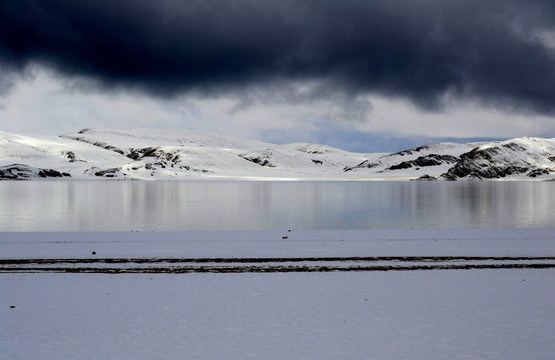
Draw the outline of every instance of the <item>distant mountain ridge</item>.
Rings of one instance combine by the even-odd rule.
[[[78,132],[59,136],[19,134],[0,132],[0,179],[15,180],[48,178],[73,179],[165,179],[260,179],[293,180],[297,179],[360,180],[382,179],[417,180],[497,179],[520,180],[555,180],[555,138],[548,139],[525,137],[503,141],[461,144],[453,143],[436,143],[394,153],[353,153],[324,145],[303,143],[279,145],[190,130],[160,129],[114,130],[100,130],[84,129]]]

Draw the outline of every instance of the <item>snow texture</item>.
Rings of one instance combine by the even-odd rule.
[[[192,274],[0,273],[0,358],[5,359],[224,359],[551,359],[555,352],[554,269],[507,269],[290,273]],[[1,258],[48,257],[59,258],[145,256],[240,256],[410,255],[544,256],[554,258],[553,229],[459,229],[426,231],[360,231],[141,233],[0,233]]]
[[[55,177],[67,179],[174,179],[229,179],[334,180],[411,179],[433,180],[437,178],[451,180],[468,179],[550,180],[555,178],[555,139],[521,138],[501,142],[460,144],[442,143],[428,145],[391,154],[375,153],[371,154],[353,153],[323,145],[301,143],[278,145],[189,130],[142,129],[121,131],[84,129],[76,133],[59,136],[25,135],[0,132],[0,179],[26,179],[46,177]]]
[[[555,228],[506,228],[500,229],[470,228],[466,229],[421,230],[320,230],[242,231],[108,232],[0,232],[0,259],[48,258],[90,258],[93,250],[97,257],[118,258],[171,257],[180,258],[225,258],[250,257],[255,258],[274,257],[371,256],[555,256]]]

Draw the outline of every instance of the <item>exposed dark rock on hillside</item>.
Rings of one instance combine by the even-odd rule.
[[[357,165],[353,167],[347,167],[343,168],[343,172],[346,172],[351,171],[355,169],[365,169],[365,168],[369,169],[374,168],[379,166],[379,163],[372,163],[368,160],[364,160],[364,161]]]
[[[270,151],[265,151],[258,153],[254,153],[242,154],[238,156],[248,161],[252,162],[261,166],[273,168],[277,166],[276,165],[272,163],[272,152]]]
[[[57,171],[53,169],[40,169],[37,176],[45,178],[48,177],[63,177],[65,176],[70,177],[70,174]]]
[[[503,143],[492,146],[475,148],[469,152],[462,154],[459,161],[447,173],[440,175],[447,180],[468,179],[498,179],[520,174],[524,174],[528,177],[533,178],[555,172],[555,161],[551,167],[536,164],[544,164],[550,160],[552,154],[555,150],[548,148],[540,152],[525,145],[514,142]]]
[[[131,149],[131,152],[126,156],[129,158],[134,160],[138,160],[143,158],[144,157],[149,157],[154,156],[154,153],[160,148],[156,147],[146,147],[148,148],[135,149]]]
[[[158,147],[146,147],[148,148],[133,149],[132,148],[130,152],[127,157],[134,160],[138,160],[142,159],[146,157],[154,157],[160,159],[164,161],[169,161],[175,163],[179,162],[180,158],[177,152],[171,152],[165,151]]]
[[[413,180],[420,181],[436,181],[437,179],[437,178],[427,174],[425,174],[418,178]]]
[[[555,177],[555,138],[516,138],[512,140],[461,144],[449,142],[441,142],[393,153],[354,153],[319,144],[296,143],[279,145],[189,130],[170,129],[98,130],[82,129],[79,133],[65,134],[58,137],[47,135],[22,135],[0,132],[0,179],[17,179],[64,178],[71,174],[72,178],[89,179],[168,179],[176,180],[194,178],[273,178],[334,179],[410,179],[429,180],[433,178],[453,180],[460,179],[490,179],[547,180]]]
[[[529,177],[534,178],[539,176],[546,175],[550,174],[550,170],[546,168],[538,168],[531,171],[526,175]],[[552,169],[551,171],[553,171]]]
[[[111,178],[118,177],[118,174],[121,170],[121,168],[108,168],[110,169],[105,169],[96,171],[94,174],[96,176],[100,177],[104,177]]]
[[[32,170],[28,166],[20,164],[12,164],[4,167],[0,167],[0,179],[18,180],[23,179],[29,178],[32,174]]]
[[[411,155],[415,153],[421,152],[421,151],[429,149],[432,146],[430,145],[423,145],[425,146],[420,146],[416,148],[412,149],[405,150],[387,155],[384,157],[395,156],[404,156]]]
[[[76,154],[72,151],[68,151],[64,153],[65,157],[69,159],[69,162],[84,161],[77,158]]]
[[[320,145],[310,144],[306,144],[301,146],[296,147],[296,150],[302,152],[309,154],[315,154],[320,155],[325,153],[326,148]]]
[[[23,180],[35,178],[40,177],[40,178],[59,177],[70,177],[71,175],[66,172],[62,172],[52,169],[46,169],[36,168],[21,164],[14,164],[6,166],[0,167],[0,180]]]
[[[84,137],[74,136],[64,136],[65,138],[83,142],[91,144],[98,147],[124,155],[124,151],[114,146],[113,146],[101,141],[92,141]]]
[[[454,156],[448,155],[431,154],[419,157],[414,160],[401,162],[401,163],[391,166],[385,170],[392,170],[407,169],[413,167],[423,167],[436,166],[441,165],[445,163],[452,164],[457,162],[458,158]]]

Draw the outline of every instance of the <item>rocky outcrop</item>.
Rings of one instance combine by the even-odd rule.
[[[66,172],[62,172],[52,169],[47,169],[37,168],[21,164],[14,164],[6,166],[0,167],[0,180],[24,180],[36,178],[57,178],[70,177],[71,175]]]
[[[266,151],[259,152],[255,152],[244,154],[239,155],[239,157],[264,167],[275,168],[276,166],[272,161],[272,152],[268,150],[264,150]]]
[[[426,174],[416,179],[413,180],[417,181],[436,181],[437,179],[437,178],[427,174]]]
[[[328,146],[317,144],[305,144],[295,147],[295,150],[305,153],[309,154],[313,154],[320,155],[328,153],[329,151],[333,149],[326,147]]]
[[[66,151],[62,153],[68,160],[69,158],[69,162],[74,162],[79,161],[86,162],[84,161],[79,159],[73,151]]]
[[[536,139],[525,138],[517,140],[502,142],[491,145],[477,147],[469,152],[462,154],[456,165],[449,169],[446,173],[441,175],[441,177],[448,180],[467,179],[498,179],[519,176],[526,178],[534,178],[555,173],[555,162],[551,159],[555,149],[552,145],[546,144],[541,142]]]
[[[0,167],[0,179],[7,180],[17,180],[26,179],[31,177],[37,173],[27,166],[19,164],[14,164],[6,166]]]
[[[94,172],[94,175],[98,177],[114,178],[118,177],[119,174],[120,176],[121,168],[108,168],[110,169],[105,169],[99,170]]]
[[[91,144],[98,147],[124,155],[124,151],[119,148],[113,146],[101,141],[94,141],[82,136],[76,136],[64,135],[60,137],[62,137]],[[89,129],[83,129],[77,134],[82,134],[86,133]]]
[[[419,152],[430,149],[433,146],[431,145],[426,145],[422,146],[412,149],[405,150],[387,155],[385,156],[405,156],[412,155]]]
[[[414,167],[423,167],[436,166],[444,164],[453,164],[457,162],[458,158],[454,156],[448,155],[430,154],[425,156],[421,156],[413,160],[401,162],[401,163],[388,167],[386,170],[395,170],[406,169]]]
[[[176,163],[180,161],[180,157],[177,151],[166,151],[159,147],[146,147],[148,148],[133,149],[132,148],[130,152],[127,157],[134,160],[140,160],[146,157],[154,157],[166,162],[171,162]]]
[[[401,180],[416,179],[422,180],[491,179],[547,180],[555,177],[555,139],[529,138],[518,138],[506,141],[471,143],[464,144],[448,142],[441,142],[393,153],[355,153],[333,148],[325,145],[298,143],[279,145],[222,136],[189,130],[145,129],[121,131],[84,129],[80,132],[57,137],[46,135],[29,136],[0,132],[0,179],[57,178],[69,177],[84,179],[180,179],[199,178],[206,174],[212,174],[216,177],[274,178],[387,179]]]
[[[368,160],[364,160],[364,161],[355,166],[351,167],[348,166],[343,168],[343,172],[346,172],[351,171],[357,169],[371,169],[379,166],[381,164],[371,162]]]
[[[70,174],[65,172],[63,173],[53,169],[40,169],[38,173],[38,176],[43,178],[52,177],[63,177],[65,176],[70,177]]]

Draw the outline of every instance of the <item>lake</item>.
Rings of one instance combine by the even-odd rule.
[[[40,181],[20,182],[0,181],[0,231],[164,231],[211,230],[234,231],[304,229],[423,229],[507,227],[555,227],[555,182],[495,182],[483,181],[440,182],[372,181],[366,182],[344,181],[303,181],[299,182],[275,181],[194,181],[172,182],[104,181]]]

